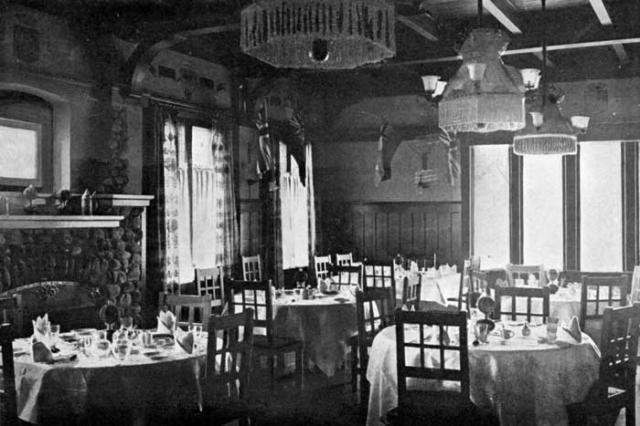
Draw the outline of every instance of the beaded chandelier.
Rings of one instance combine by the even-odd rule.
[[[484,133],[498,131],[514,131],[525,127],[524,85],[519,72],[514,68],[503,63],[501,56],[508,44],[509,40],[506,34],[499,30],[486,28],[478,28],[473,30],[465,41],[459,53],[463,59],[463,64],[447,85],[439,105],[439,127],[451,133],[462,132],[475,132]]]
[[[385,0],[258,0],[243,9],[241,13],[241,47],[243,52],[275,67],[322,69],[350,69],[369,63],[373,63],[395,56],[395,10],[393,5]]]

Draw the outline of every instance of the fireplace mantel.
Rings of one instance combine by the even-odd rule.
[[[0,216],[0,229],[51,229],[74,228],[117,228],[125,216],[102,216],[98,215],[92,216],[68,215],[8,215],[4,216]]]

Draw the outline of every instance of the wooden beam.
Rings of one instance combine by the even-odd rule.
[[[483,7],[510,32],[516,34],[521,34],[522,32],[520,23],[518,19],[515,15],[516,10],[513,5],[507,0],[483,0]]]
[[[574,43],[569,43],[550,45],[546,47],[548,51],[575,50],[579,49],[611,46],[619,44],[640,44],[640,37],[633,37],[620,39],[604,40]],[[408,61],[396,62],[387,62],[379,66],[401,66],[453,62],[462,60],[462,56],[457,55],[434,58],[428,58]],[[542,46],[533,46],[530,47],[506,50],[502,55],[505,56],[542,53]]]
[[[408,16],[398,15],[397,20],[421,36],[430,41],[435,42],[439,41],[438,32],[434,21],[427,13],[423,13],[416,15]]]
[[[630,60],[628,55],[623,45],[624,44],[615,44],[611,46],[614,51],[616,54],[620,63],[625,64],[629,62]]]
[[[599,22],[603,25],[612,25],[612,21],[603,0],[589,0],[594,12],[598,18]]]

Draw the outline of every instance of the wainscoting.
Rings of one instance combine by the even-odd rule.
[[[326,202],[322,205],[321,220],[323,236],[321,254],[348,251],[353,251],[357,259],[365,258],[380,260],[389,259],[399,253],[408,256],[433,259],[433,254],[437,254],[437,263],[460,263],[463,257],[461,246],[461,204],[457,202],[355,203],[335,202]]]
[[[241,255],[246,256],[262,253],[262,202],[259,200],[240,200],[240,233]]]

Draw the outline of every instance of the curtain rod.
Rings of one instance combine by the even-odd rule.
[[[146,98],[155,102],[163,104],[168,106],[177,107],[185,110],[219,116],[225,116],[229,118],[233,118],[233,115],[230,110],[215,107],[211,108],[202,107],[171,99],[160,97],[154,95],[137,93],[132,92],[128,94],[129,97],[141,100]]]

